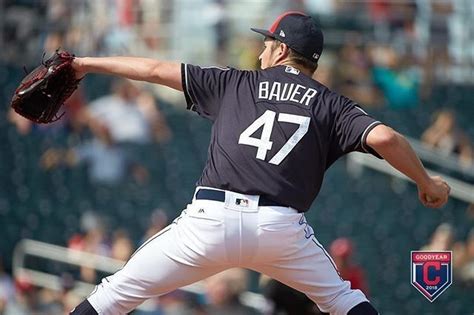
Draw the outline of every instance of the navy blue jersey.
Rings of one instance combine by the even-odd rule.
[[[344,154],[353,151],[367,152],[377,155],[365,142],[368,132],[380,123],[368,115],[353,101],[330,90],[323,85],[292,67],[286,66],[278,66],[258,71],[242,71],[234,69],[213,67],[200,67],[187,64],[182,64],[183,88],[188,108],[213,122],[207,162],[198,185],[234,191],[246,194],[261,195],[282,205],[289,206],[301,211],[307,210],[319,192],[325,172],[331,164]]]

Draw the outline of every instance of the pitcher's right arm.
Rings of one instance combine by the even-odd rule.
[[[406,139],[400,134],[391,128],[384,125],[378,125],[371,130],[366,139],[366,143],[378,153],[390,164],[398,170],[413,180],[418,185],[419,198],[423,205],[432,208],[438,208],[444,206],[448,199],[450,188],[448,184],[439,176],[429,176],[416,154]]]

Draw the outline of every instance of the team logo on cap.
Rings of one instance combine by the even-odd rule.
[[[452,251],[411,251],[411,284],[431,302],[432,302],[446,290],[452,283]]]
[[[282,30],[281,29],[279,34],[281,37],[285,37],[286,36],[284,31]]]
[[[315,59],[317,59],[321,56],[317,53],[314,53],[312,57]]]

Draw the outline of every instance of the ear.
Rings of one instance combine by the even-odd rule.
[[[280,62],[286,59],[289,55],[290,51],[289,49],[290,49],[286,44],[282,43],[281,42],[277,48],[276,47],[277,54],[275,62]]]

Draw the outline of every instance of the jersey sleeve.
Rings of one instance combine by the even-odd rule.
[[[336,100],[335,138],[336,144],[343,153],[348,153],[353,151],[357,151],[372,154],[379,158],[383,158],[366,143],[367,136],[372,129],[378,125],[382,124],[380,121],[376,120],[365,112],[358,104],[343,96],[339,96]]]
[[[187,104],[187,109],[195,111],[200,115],[214,121],[218,113],[227,88],[238,83],[239,74],[241,71],[229,68],[211,67],[203,67],[186,64],[182,64],[182,85]]]

